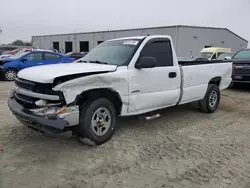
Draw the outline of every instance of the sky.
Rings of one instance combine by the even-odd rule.
[[[105,30],[123,29],[147,27],[153,27],[173,25],[186,25],[203,26],[226,27],[249,41],[250,41],[250,26],[249,22],[250,14],[250,0],[210,0],[206,1],[198,0],[1,0],[0,23],[0,27],[3,31],[0,35],[0,44],[5,43],[9,43],[17,39],[30,41],[32,36],[36,35],[53,34],[75,32],[81,32]]]

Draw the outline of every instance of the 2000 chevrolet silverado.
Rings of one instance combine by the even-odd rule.
[[[171,38],[168,36],[158,35],[160,36],[147,36],[123,38],[106,41],[93,49],[88,55],[70,64],[62,64],[34,67],[23,70],[18,73],[18,77],[15,82],[15,87],[10,93],[8,104],[10,109],[17,118],[24,124],[37,130],[47,133],[59,133],[65,131],[71,130],[75,132],[87,143],[99,145],[108,141],[112,136],[116,127],[116,120],[118,116],[126,116],[142,114],[164,108],[194,101],[199,101],[200,109],[205,112],[210,113],[214,112],[218,107],[220,100],[220,90],[227,88],[231,84],[232,63],[223,61],[208,61],[178,62]]]

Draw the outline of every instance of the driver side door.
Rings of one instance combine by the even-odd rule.
[[[139,62],[142,57],[148,57],[156,59],[156,66],[152,68],[134,68],[129,71],[129,107],[128,112],[132,114],[138,114],[169,106],[175,105],[178,101],[180,94],[180,84],[181,82],[180,69],[178,65],[174,65],[173,60],[173,56],[171,44],[170,40],[166,38],[161,39],[152,39],[148,41],[142,50],[136,64]]]
[[[22,68],[27,68],[40,65],[43,65],[44,63],[42,52],[34,52],[32,53],[31,53],[24,57],[24,60],[22,64]]]

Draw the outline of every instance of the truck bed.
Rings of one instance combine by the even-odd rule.
[[[221,90],[226,88],[230,85],[231,81],[232,71],[232,63],[233,62],[229,61],[213,60],[215,61],[179,61],[182,77],[182,85],[181,83],[183,95],[180,101],[180,104],[202,99],[205,95],[206,91],[207,91],[208,83],[211,79],[211,78],[215,78],[219,80],[220,83],[219,86]]]

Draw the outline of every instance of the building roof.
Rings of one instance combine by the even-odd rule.
[[[102,33],[113,32],[130,31],[138,30],[149,29],[153,29],[170,28],[182,27],[193,28],[209,29],[226,30],[231,33],[235,35],[245,41],[247,42],[249,41],[245,39],[237,34],[226,28],[216,27],[197,26],[183,25],[173,25],[171,26],[164,26],[152,27],[138,28],[128,29],[112,30],[101,31],[85,32],[70,33],[60,34],[43,35],[35,36],[31,36],[33,37],[37,37],[50,36],[67,35],[83,34],[87,34]]]

